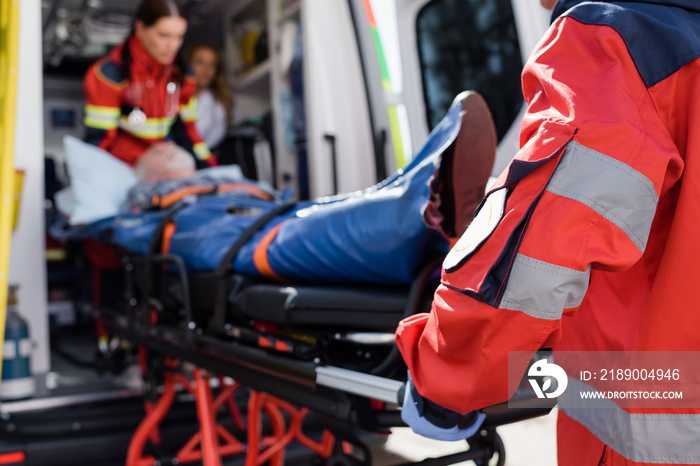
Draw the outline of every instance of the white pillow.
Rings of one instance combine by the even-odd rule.
[[[87,224],[106,218],[117,215],[126,199],[129,189],[135,185],[138,181],[131,167],[107,152],[95,146],[84,142],[72,136],[65,136],[63,140],[66,159],[67,169],[74,198],[73,210],[70,214],[69,221],[72,225]]]
[[[69,186],[58,191],[54,194],[55,206],[58,212],[64,216],[69,219],[74,211],[75,200],[72,188]]]

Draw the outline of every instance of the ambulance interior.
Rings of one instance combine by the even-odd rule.
[[[202,40],[219,50],[236,104],[226,138],[227,163],[238,164],[246,177],[290,194],[295,201],[357,191],[372,186],[409,164],[460,92],[474,89],[484,97],[492,114],[499,142],[492,174],[497,177],[517,150],[519,121],[523,111],[519,80],[523,63],[548,25],[548,14],[533,0],[188,0],[180,2],[189,23],[183,48]],[[18,285],[16,308],[29,329],[32,390],[25,396],[5,398],[0,404],[0,456],[10,464],[92,465],[123,464],[134,448],[134,433],[163,395],[162,378],[171,357],[180,359],[190,375],[202,366],[210,371],[212,387],[240,399],[247,390],[230,388],[237,370],[217,370],[225,357],[208,367],[201,354],[188,360],[185,349],[163,358],[146,358],[158,370],[144,372],[142,350],[125,336],[102,339],[95,309],[125,300],[124,270],[109,271],[95,266],[85,255],[83,242],[56,240],[47,230],[60,214],[55,195],[70,184],[63,137],[84,138],[84,97],[81,81],[89,65],[125,39],[139,0],[49,0],[20,3],[15,167],[24,171],[18,223],[12,234],[9,264],[9,283]],[[147,433],[151,443],[137,461],[130,457],[126,464],[250,464],[251,440],[260,443],[259,458],[282,464],[373,464],[369,450],[348,454],[342,431],[351,439],[380,449],[385,437],[356,432],[345,425],[332,432],[339,441],[329,447],[323,416],[301,421],[298,407],[285,412],[284,400],[270,409],[262,397],[255,400],[271,419],[263,419],[262,437],[249,437],[237,454],[214,459],[202,438],[199,453],[179,456],[168,453],[189,439],[198,422],[197,384],[179,380],[173,407],[155,434]],[[276,432],[274,417],[310,424],[313,449],[299,439],[282,454],[273,452],[269,438],[289,434]],[[475,452],[430,464],[445,464],[472,459],[478,464],[492,464],[477,454],[480,447],[493,449],[493,443],[469,444]],[[308,403],[314,415],[334,405],[321,395]],[[226,426],[233,432],[239,419],[231,407]],[[308,400],[304,394],[287,401]]]

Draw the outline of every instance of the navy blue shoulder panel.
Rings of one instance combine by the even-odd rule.
[[[641,1],[587,2],[560,0],[557,5],[557,10],[568,5],[577,4],[561,15],[573,18],[582,23],[609,26],[616,30],[624,40],[640,75],[648,89],[673,74],[686,64],[700,56],[700,13],[689,9],[663,4]]]
[[[121,84],[124,79],[123,77],[121,68],[118,64],[111,60],[105,60],[103,64],[99,68],[101,74],[116,84]]]

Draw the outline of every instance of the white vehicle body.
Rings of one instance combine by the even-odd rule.
[[[236,117],[237,122],[269,112],[273,121],[276,162],[274,177],[277,187],[299,190],[300,181],[308,177],[308,196],[315,197],[362,189],[400,168],[424,142],[431,128],[428,113],[440,111],[429,107],[426,91],[436,84],[426,82],[426,70],[420,50],[421,39],[417,21],[429,8],[439,3],[455,6],[481,3],[480,8],[492,10],[497,2],[509,6],[517,37],[519,69],[549,24],[549,16],[536,0],[462,2],[455,0],[321,0],[202,0],[187,2],[192,13],[187,40],[202,39],[215,42],[223,52],[237,102]],[[20,53],[15,142],[15,167],[26,170],[19,226],[12,236],[9,282],[20,284],[20,308],[30,324],[33,339],[38,343],[32,361],[34,374],[49,372],[48,315],[50,306],[46,294],[43,185],[44,155],[54,158],[60,166],[63,160],[62,137],[68,134],[83,137],[81,76],[64,72],[65,65],[96,58],[112,47],[129,28],[128,16],[138,2],[134,0],[54,0],[50,1],[22,0],[20,15]],[[290,147],[286,123],[290,86],[288,68],[294,53],[294,32],[300,24],[302,36],[304,101],[306,129],[303,139]],[[238,47],[243,29],[255,22],[267,32],[267,57],[242,73]],[[502,129],[494,175],[501,171],[517,150],[519,123],[523,105],[511,113],[509,127]],[[308,166],[307,177],[298,172],[300,152],[305,150]],[[370,23],[367,5],[371,6],[377,29]],[[467,82],[462,89],[444,89],[453,95],[470,87]],[[378,40],[382,45],[384,62],[378,59]],[[519,95],[519,82],[514,82],[515,93]]]

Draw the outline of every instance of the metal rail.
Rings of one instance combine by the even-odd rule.
[[[352,421],[352,395],[400,405],[404,390],[404,382],[332,366],[322,366],[312,362],[299,361],[261,349],[206,335],[192,335],[194,345],[185,343],[184,329],[143,326],[138,323],[131,327],[112,314],[112,318],[105,314],[105,323],[110,329],[137,344],[141,344],[159,353],[190,362],[219,374],[232,377],[243,384],[313,410],[339,420]],[[550,399],[538,400],[533,392],[516,392],[515,396],[509,401],[482,409],[487,416],[484,427],[490,428],[547,414],[556,403]],[[381,427],[403,426],[399,410],[374,413],[374,425]]]

